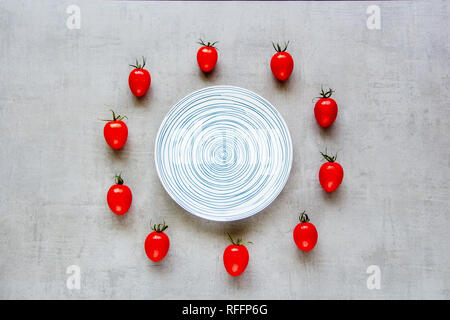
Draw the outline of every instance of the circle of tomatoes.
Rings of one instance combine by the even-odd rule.
[[[238,276],[242,274],[245,270],[248,264],[249,260],[249,254],[247,249],[241,239],[239,239],[235,242],[228,233],[229,240],[233,243],[227,247],[224,252],[223,256],[223,260],[226,271],[232,276]],[[247,243],[252,243],[250,242],[244,242]]]
[[[107,201],[108,205],[112,212],[118,215],[122,215],[126,213],[129,209],[131,205],[132,201],[132,194],[130,188],[124,184],[124,182],[120,174],[116,176],[116,184],[112,185],[109,189],[107,195]]]
[[[224,250],[223,259],[226,271],[232,276],[239,276],[245,271],[249,261],[249,252],[240,238],[235,242],[228,233],[231,244]],[[145,253],[151,261],[160,261],[166,256],[170,246],[169,238],[164,232],[168,227],[165,223],[152,226],[152,231],[145,240]],[[132,200],[132,193],[119,174],[116,178],[116,184],[110,187],[107,196],[108,207],[115,213],[121,215],[129,210]],[[337,156],[332,157],[322,153],[320,154],[328,161],[322,165],[319,171],[319,180],[323,189],[328,192],[336,190],[343,181],[343,167],[335,161]],[[334,91],[330,88],[326,93],[322,88],[320,93],[321,97],[315,104],[314,112],[317,123],[322,127],[327,128],[333,124],[337,116],[338,110],[337,103],[330,97]],[[316,245],[318,237],[317,230],[304,211],[300,217],[300,222],[293,230],[294,241],[299,249],[306,252],[312,250]],[[282,49],[279,44],[272,43],[274,48],[277,52],[272,56],[270,67],[275,78],[281,81],[286,81],[292,73],[294,64],[292,56],[286,51],[289,44],[289,40]],[[108,122],[103,129],[106,142],[114,149],[121,149],[127,141],[128,129],[123,120],[125,116],[116,116],[113,110],[113,120]],[[141,66],[136,59],[136,65],[129,65],[135,68],[130,72],[128,81],[131,92],[137,97],[142,97],[149,89],[151,81],[150,73],[144,68],[146,62],[143,56],[143,62]],[[218,42],[206,43],[200,40],[201,47],[197,53],[197,61],[200,69],[204,72],[213,71],[218,59],[217,49],[213,46]]]
[[[330,88],[326,93],[322,88],[320,93],[321,97],[316,103],[314,109],[315,118],[317,122],[321,127],[326,128],[332,125],[337,117],[338,111],[338,107],[336,101],[330,97],[334,91]]]
[[[147,237],[145,241],[145,252],[149,259],[155,262],[162,260],[166,255],[169,249],[170,245],[169,237],[163,232],[169,227],[164,222],[163,224],[153,225],[152,229],[153,231]]]
[[[129,65],[135,68],[130,72],[128,81],[131,92],[137,97],[141,97],[146,94],[150,86],[151,82],[151,78],[150,74],[148,70],[144,69],[146,62],[145,58],[143,56],[143,63],[141,66],[136,58],[136,65]]]
[[[339,163],[335,162],[337,156],[329,156],[325,153],[321,152],[322,156],[328,161],[322,165],[319,171],[319,180],[322,187],[326,192],[331,192],[337,189],[343,180],[344,172],[342,167]]]
[[[199,44],[203,46],[199,48],[199,49],[197,53],[197,61],[200,68],[203,72],[209,72],[213,70],[217,62],[218,58],[218,54],[216,49],[214,46],[217,42],[217,41],[212,43],[208,42],[209,43],[205,43],[200,38]]]
[[[289,40],[285,45],[283,49],[281,48],[279,44],[272,43],[273,47],[277,52],[272,56],[270,65],[272,72],[276,79],[280,81],[286,81],[290,76],[293,70],[294,62],[292,56],[286,51],[289,44]]]
[[[306,252],[312,250],[315,246],[317,242],[318,236],[317,230],[313,224],[309,222],[309,218],[304,211],[299,218],[301,222],[294,228],[293,235],[294,241],[299,249]]]
[[[114,111],[111,109],[113,116],[113,120],[107,122],[104,127],[104,137],[108,145],[112,148],[117,150],[122,148],[125,144],[127,140],[128,134],[128,129],[126,124],[122,120],[127,116],[116,115]]]

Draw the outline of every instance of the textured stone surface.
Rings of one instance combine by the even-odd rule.
[[[0,159],[0,298],[196,298],[267,298],[271,299],[340,298],[450,298],[450,214],[449,210],[450,146],[448,6],[447,1],[381,2],[381,31],[366,28],[368,2],[263,2],[168,3],[101,1],[7,1],[0,2],[0,136],[2,149]],[[232,223],[209,222],[187,214],[167,195],[158,179],[154,164],[154,142],[158,128],[169,107],[191,91],[215,84],[239,85],[261,94],[275,105],[288,123],[294,144],[294,160],[291,176],[283,192],[270,207],[252,218]],[[222,265],[222,252],[227,244],[226,231],[255,242],[249,248],[251,259],[247,270],[240,278],[229,278]],[[142,244],[149,231],[149,221],[166,219],[172,246],[166,259],[159,264],[147,260]],[[323,193],[316,177],[322,161],[319,150],[339,151],[338,159],[346,171],[342,187],[332,195]],[[339,111],[337,122],[328,130],[321,130],[314,121],[312,100],[322,85],[335,87]],[[123,151],[113,152],[103,140],[101,119],[109,117],[110,107],[128,116],[129,138]],[[293,75],[285,85],[274,80],[269,68],[273,40],[291,40],[290,52],[296,61]],[[119,170],[134,193],[132,208],[126,216],[113,216],[106,204],[106,191]],[[307,255],[297,251],[291,237],[299,211],[306,209],[319,231],[319,245]],[[128,90],[128,64],[145,54],[153,80],[149,94],[142,100],[135,99]],[[207,77],[200,72],[195,61],[198,37],[219,42],[219,62],[215,71]],[[81,290],[66,289],[66,268],[73,264],[81,266]],[[66,7],[74,2],[81,7],[81,30],[68,30]],[[367,290],[367,266],[378,265],[381,269],[381,290]]]

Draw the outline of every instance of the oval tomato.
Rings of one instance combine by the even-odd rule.
[[[277,79],[281,81],[286,81],[290,76],[293,70],[294,62],[292,56],[286,51],[289,43],[289,40],[282,49],[279,44],[276,45],[272,42],[274,49],[278,52],[273,55],[272,59],[270,64],[272,72]]]
[[[131,205],[132,201],[132,195],[131,191],[129,187],[123,184],[124,182],[120,174],[116,176],[116,184],[110,187],[107,194],[107,202],[109,207],[114,214],[120,215],[125,214],[129,209]]]
[[[333,124],[337,116],[338,112],[338,108],[337,104],[334,99],[330,98],[334,90],[330,89],[325,93],[322,87],[320,95],[321,97],[315,104],[314,112],[317,123],[322,127],[327,128]]]
[[[143,56],[143,62],[142,66],[138,63],[137,59],[135,65],[129,65],[135,68],[130,72],[128,81],[131,92],[137,97],[141,97],[146,94],[150,86],[151,82],[151,78],[150,74],[148,70],[144,69],[146,61]]]
[[[114,111],[111,110],[113,115],[113,120],[107,122],[104,127],[104,137],[108,145],[112,148],[116,150],[122,148],[125,144],[127,140],[128,134],[128,129],[126,124],[122,121],[126,116],[115,115]]]
[[[295,228],[293,232],[294,241],[299,249],[306,252],[312,250],[315,246],[317,242],[318,236],[317,230],[313,224],[308,221],[310,221],[308,217],[304,211],[300,217],[300,222]]]
[[[217,62],[218,58],[218,54],[216,49],[214,46],[217,42],[217,41],[212,43],[208,42],[206,45],[201,38],[199,43],[203,46],[198,50],[197,55],[197,61],[200,68],[203,72],[209,72],[213,70]]]
[[[144,244],[146,254],[150,260],[156,262],[162,260],[166,255],[168,251],[170,246],[170,242],[168,236],[164,232],[168,227],[165,223],[156,225],[152,227],[153,232],[148,235],[145,241],[145,246]]]
[[[235,243],[232,238],[228,233],[228,236],[232,244],[227,247],[224,252],[223,256],[223,260],[226,271],[232,276],[238,276],[244,272],[248,264],[249,260],[249,254],[247,248],[243,244],[242,239],[238,239]],[[251,243],[250,241],[245,243]]]
[[[323,157],[328,161],[322,165],[319,171],[319,180],[322,187],[326,192],[331,192],[337,189],[340,185],[343,179],[344,173],[342,166],[339,163],[335,162],[337,155],[333,157],[326,155],[328,154],[321,153]]]

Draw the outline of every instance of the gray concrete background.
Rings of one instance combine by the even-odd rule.
[[[449,65],[449,6],[446,1],[358,2],[304,2],[262,3],[226,2],[198,3],[168,2],[24,1],[10,0],[0,2],[0,142],[0,298],[114,299],[118,298],[307,299],[450,298],[449,237],[450,152]],[[158,179],[154,163],[154,141],[159,126],[168,109],[183,96],[202,87],[221,84],[241,86],[257,92],[272,102],[286,119],[294,143],[294,161],[291,175],[283,192],[267,209],[251,218],[233,223],[209,222],[186,213],[167,195]],[[227,244],[225,231],[252,241],[249,267],[240,278],[228,277],[222,263],[222,253]],[[156,264],[148,260],[142,247],[151,221],[166,220],[172,246],[166,259]],[[322,85],[335,87],[339,111],[337,122],[328,130],[321,130],[314,120],[312,100]],[[345,173],[343,184],[334,194],[324,194],[316,178],[322,161],[319,151],[337,151]],[[125,149],[115,153],[105,144],[102,131],[104,123],[97,119],[108,118],[110,107],[128,116],[129,136]],[[293,75],[285,85],[275,81],[269,67],[272,40],[291,40],[290,52],[296,61]],[[119,170],[135,196],[130,212],[121,218],[108,211],[105,194]],[[319,232],[318,246],[307,255],[296,249],[291,236],[300,210],[306,209]],[[145,54],[152,77],[151,89],[145,98],[137,101],[128,90],[128,64]],[[219,62],[214,73],[205,77],[198,69],[195,58],[198,38],[219,42]],[[381,7],[381,30],[366,29],[366,7],[375,3]],[[77,3],[81,9],[81,30],[71,30],[66,27],[66,7]],[[81,266],[81,290],[66,289],[66,268],[73,264]],[[381,267],[381,290],[369,290],[366,285],[368,265]]]

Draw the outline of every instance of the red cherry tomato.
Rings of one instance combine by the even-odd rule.
[[[292,56],[287,52],[286,52],[289,42],[287,42],[282,50],[279,44],[276,45],[272,42],[274,49],[278,52],[273,55],[272,59],[270,64],[272,72],[277,79],[281,81],[287,80],[290,76],[293,70],[294,62]]]
[[[315,104],[314,112],[317,123],[322,127],[326,128],[332,125],[337,117],[338,111],[338,107],[334,99],[330,98],[330,97],[334,91],[330,88],[328,92],[324,92],[323,87],[320,93],[321,97]]]
[[[137,59],[135,65],[129,65],[135,68],[130,72],[128,81],[131,92],[137,97],[141,97],[146,94],[150,86],[151,81],[151,77],[149,71],[144,68],[146,62],[143,56],[143,62],[142,66],[138,63]]]
[[[227,272],[232,276],[238,276],[243,273],[246,268],[248,264],[249,258],[249,254],[247,248],[242,244],[242,239],[238,239],[235,243],[232,238],[228,233],[230,241],[233,243],[227,247],[224,252],[223,257],[224,265]],[[245,243],[251,243],[250,241]]]
[[[156,262],[162,260],[166,255],[169,249],[170,243],[168,236],[164,232],[168,227],[165,223],[156,225],[152,227],[153,232],[148,235],[145,241],[145,252],[149,259]]]
[[[310,221],[308,217],[304,211],[300,217],[300,222],[295,228],[293,232],[294,241],[299,249],[306,252],[312,250],[315,246],[317,242],[318,236],[317,230],[313,224],[308,221]]]
[[[129,209],[131,205],[132,201],[132,195],[131,191],[129,187],[123,184],[124,182],[119,173],[116,177],[116,184],[110,187],[107,194],[107,202],[109,207],[115,214],[120,215],[125,214]]]
[[[342,167],[339,163],[335,162],[337,156],[331,157],[323,153],[321,153],[327,162],[322,165],[319,171],[319,180],[322,187],[326,192],[331,192],[337,189],[343,180],[344,172]]]
[[[111,110],[113,114],[113,121],[108,121],[104,127],[104,136],[107,143],[110,147],[116,150],[122,148],[125,144],[127,140],[128,134],[128,129],[126,124],[122,121],[126,116],[115,115],[114,111]]]
[[[203,46],[198,50],[197,55],[197,61],[200,68],[203,72],[209,72],[213,70],[217,62],[218,56],[217,50],[214,46],[217,42],[218,41],[211,43],[209,42],[206,44],[200,39],[199,45],[200,44]]]

